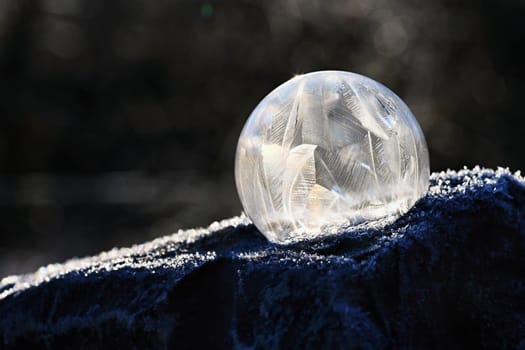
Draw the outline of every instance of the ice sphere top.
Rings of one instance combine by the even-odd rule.
[[[400,214],[406,211],[427,191],[429,176],[428,152],[424,136],[415,118],[405,103],[387,87],[365,76],[343,71],[320,71],[297,76],[282,84],[265,97],[251,114],[243,129],[238,142],[235,166],[236,185],[245,212],[261,232],[272,242],[285,243],[314,238],[334,232],[327,228]]]

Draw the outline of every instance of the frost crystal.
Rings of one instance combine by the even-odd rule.
[[[405,212],[427,191],[429,178],[428,151],[422,131],[410,110],[402,100],[386,87],[364,76],[342,71],[323,71],[297,76],[278,87],[262,100],[250,116],[241,134],[237,149],[235,171],[237,188],[245,211],[257,227],[271,242],[284,243],[317,237],[332,232],[328,227],[371,220]]]

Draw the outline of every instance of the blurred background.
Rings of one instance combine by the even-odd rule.
[[[234,185],[233,162],[237,138],[249,113],[268,92],[295,74],[324,69],[347,70],[367,75],[387,85],[408,103],[421,124],[429,143],[432,171],[478,165],[489,167],[508,166],[513,170],[525,169],[525,157],[522,153],[525,124],[522,105],[525,86],[523,64],[525,2],[521,0],[429,0],[425,1],[357,0],[227,0],[219,1],[169,0],[0,0],[0,237],[0,275],[29,272],[40,265],[141,242],[185,228],[205,226],[216,220],[239,214],[241,209]]]

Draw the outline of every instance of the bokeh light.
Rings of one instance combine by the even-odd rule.
[[[4,0],[0,2],[0,112],[4,120],[0,132],[0,276],[29,271],[39,265],[142,241],[186,228],[206,225],[215,220],[238,214],[241,209],[234,187],[233,162],[237,139],[246,118],[263,96],[293,75],[316,70],[336,69],[361,73],[387,85],[406,101],[420,122],[428,141],[433,171],[479,164],[487,167],[508,166],[515,170],[525,168],[521,138],[525,130],[520,100],[525,87],[523,71],[524,3],[518,0],[493,1],[405,0],[329,1],[270,0],[266,1],[66,0]]]

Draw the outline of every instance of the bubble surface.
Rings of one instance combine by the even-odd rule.
[[[414,116],[404,102],[388,88],[367,77],[344,71],[320,71],[294,77],[275,89],[262,100],[251,114],[243,129],[238,142],[235,166],[236,185],[245,212],[261,232],[272,242],[289,243],[331,234],[327,228],[347,224],[354,224],[404,213],[427,191],[429,182],[429,165],[428,152],[424,136]]]

